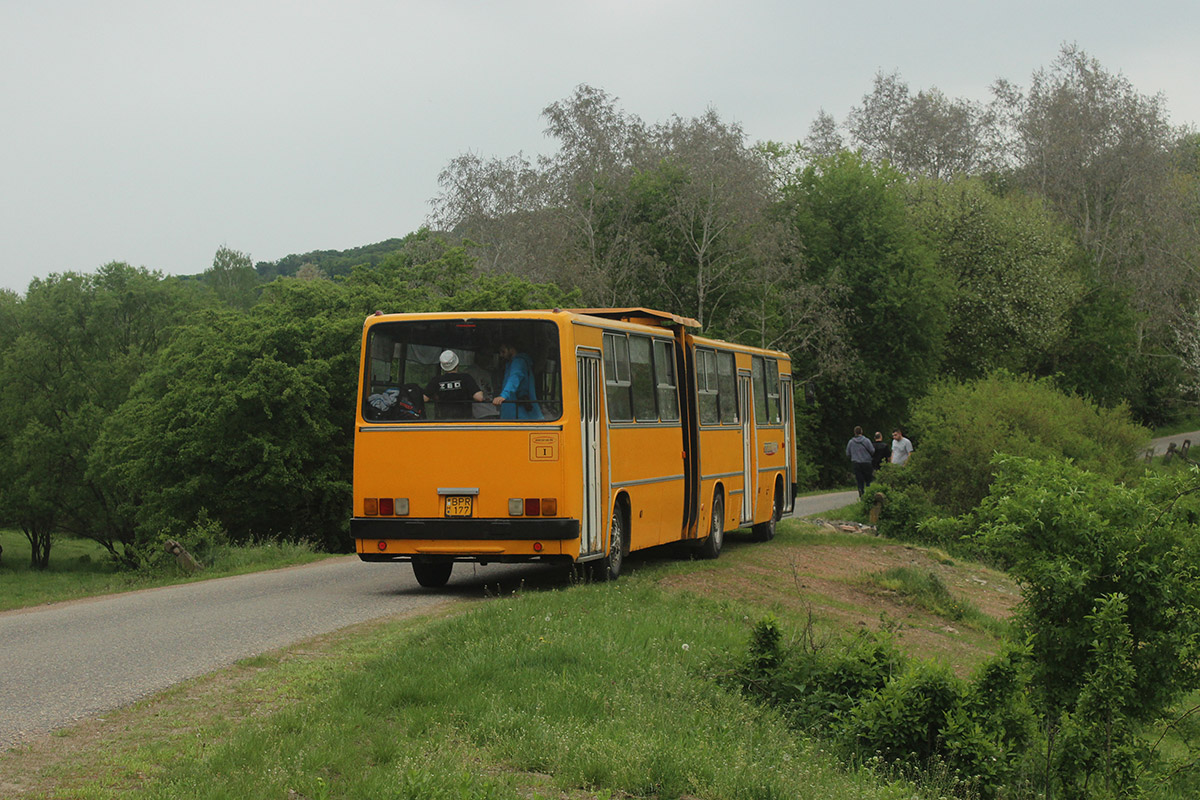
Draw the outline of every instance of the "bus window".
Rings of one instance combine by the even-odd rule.
[[[671,342],[657,339],[654,342],[654,362],[655,378],[659,417],[664,422],[680,421],[673,349]]]
[[[628,340],[624,335],[604,334],[604,367],[609,421],[629,421],[633,419],[631,408],[630,391],[631,380],[629,359]]]
[[[755,418],[758,425],[780,424],[780,405],[778,365],[774,359],[765,359],[757,356],[752,359],[752,367],[755,397]]]
[[[557,419],[562,407],[558,328],[549,321],[509,319],[500,320],[459,318],[388,322],[371,326],[366,345],[367,359],[362,401],[363,416],[366,421],[417,422],[433,419],[481,422],[505,419]],[[489,401],[505,390],[506,379],[511,383],[510,394],[499,408]],[[502,347],[512,348],[510,359],[501,355]],[[476,390],[484,395],[483,403],[473,400]]]
[[[696,352],[696,373],[697,389],[701,424],[718,424],[720,420],[718,405],[718,381],[716,361],[716,354],[710,350],[698,350]]]
[[[631,370],[631,382],[634,416],[637,421],[657,421],[655,382],[651,360],[651,341],[649,337],[633,335],[629,339],[629,350]]]
[[[733,352],[719,352],[717,356],[720,417],[721,422],[725,424],[736,424],[740,422],[737,405],[737,395],[735,375],[735,362]]]

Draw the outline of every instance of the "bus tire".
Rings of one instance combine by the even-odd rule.
[[[780,486],[777,480],[774,492],[772,513],[769,520],[752,525],[752,534],[755,541],[764,542],[773,539],[775,535],[777,523],[781,516],[782,510],[782,494]]]
[[[453,568],[453,561],[435,561],[413,560],[412,565],[414,575],[419,585],[426,588],[441,588],[447,584]]]
[[[709,535],[700,542],[699,553],[702,558],[709,559],[715,559],[719,557],[723,545],[724,533],[724,520],[723,495],[719,489],[714,492]]]
[[[623,507],[619,502],[613,509],[610,530],[609,552],[604,558],[591,562],[592,570],[592,576],[595,581],[605,581],[616,580],[620,574],[626,552],[626,526]]]

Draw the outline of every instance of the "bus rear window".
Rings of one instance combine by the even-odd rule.
[[[369,329],[364,368],[362,414],[367,421],[389,422],[537,420],[559,419],[562,412],[560,355],[557,326],[544,320],[481,319],[421,320],[379,323]],[[497,396],[505,399],[499,404],[492,402]]]

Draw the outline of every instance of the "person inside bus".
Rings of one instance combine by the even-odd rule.
[[[439,363],[442,373],[430,381],[424,390],[424,399],[426,403],[432,400],[436,403],[436,418],[441,419],[464,419],[473,417],[471,402],[483,402],[483,394],[474,378],[468,373],[458,371],[459,359],[454,351],[447,349],[440,354]]]
[[[506,362],[501,390],[493,399],[493,404],[500,408],[500,419],[532,419],[539,420],[544,418],[536,393],[534,382],[533,362],[529,355],[519,351],[513,342],[503,342],[499,348],[499,356]]]

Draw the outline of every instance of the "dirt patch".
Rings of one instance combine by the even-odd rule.
[[[795,536],[785,532],[770,546],[733,546],[713,567],[662,579],[663,586],[714,596],[743,598],[776,610],[785,621],[804,625],[810,612],[823,631],[889,630],[896,634],[898,644],[913,656],[946,661],[962,676],[995,652],[1001,642],[996,634],[977,624],[950,620],[932,614],[905,597],[872,584],[865,576],[902,566],[935,573],[956,600],[965,601],[996,620],[1007,620],[1020,599],[1020,589],[1004,573],[946,557],[936,550],[882,541],[868,531],[846,533],[834,527],[819,527],[806,524],[788,529],[810,533],[821,529],[829,534],[830,544],[813,543],[813,536]]]

